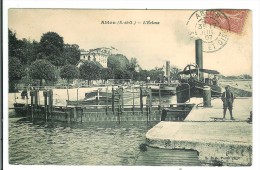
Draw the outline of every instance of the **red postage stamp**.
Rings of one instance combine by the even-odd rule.
[[[214,25],[215,18],[218,18],[219,24],[217,24],[221,29],[225,29],[232,32],[240,34],[242,33],[244,25],[246,20],[247,14],[249,10],[244,9],[238,10],[239,9],[234,10],[230,9],[224,9],[220,10],[217,10],[223,14],[224,15],[215,15],[218,13],[214,12],[210,11],[212,10],[207,11],[205,19],[205,23],[212,25]],[[213,21],[212,19],[213,17]]]

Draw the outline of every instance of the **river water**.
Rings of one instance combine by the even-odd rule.
[[[91,122],[80,124],[72,124],[57,122],[48,123],[40,122],[32,123],[28,120],[15,117],[11,109],[9,112],[9,120],[9,164],[36,165],[46,165],[50,164],[61,165],[134,165],[139,153],[140,153],[139,146],[140,144],[145,143],[145,135],[148,130],[159,122],[121,122],[120,124],[117,122]],[[167,104],[176,102],[176,96],[171,97],[164,97],[159,101],[159,97],[153,97],[153,103],[156,104],[162,103]],[[54,90],[55,101],[64,101],[66,97],[66,90],[62,89],[63,90]],[[13,103],[21,101],[19,94],[9,94],[9,107],[11,108]],[[70,98],[76,98],[75,92],[70,93]],[[81,89],[80,95],[84,95],[83,91],[87,90]]]
[[[48,125],[44,123],[39,122],[35,124],[25,120],[20,120],[17,118],[9,118],[9,164],[38,165],[54,164],[57,165],[134,165],[140,151],[139,149],[139,145],[145,142],[145,133],[158,122],[153,122],[148,124],[145,122],[122,122],[119,124],[116,122],[97,122],[81,124],[74,124],[60,123],[56,122]]]

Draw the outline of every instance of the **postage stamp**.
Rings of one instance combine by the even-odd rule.
[[[203,51],[208,53],[215,52],[221,49],[226,45],[228,41],[228,37],[227,33],[230,29],[230,24],[228,18],[221,11],[217,10],[199,10],[192,13],[192,14],[188,20],[186,25],[188,26],[189,30],[189,34],[191,39],[195,39],[199,38],[203,40]]]
[[[224,15],[225,16],[220,15],[218,16],[221,23],[215,26],[218,26],[223,29],[225,29],[231,32],[238,33],[236,34],[241,34],[243,30],[244,25],[247,17],[248,10],[239,10],[223,9],[218,11]],[[205,23],[212,25],[213,24],[214,26],[214,22],[212,22],[211,18],[215,18],[217,17],[215,12],[209,11],[206,12]],[[229,25],[226,24],[227,18],[228,20]]]

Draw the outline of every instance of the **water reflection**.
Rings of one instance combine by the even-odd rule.
[[[116,122],[91,122],[83,124],[51,123],[47,125],[41,121],[36,124],[33,124],[25,120],[20,121],[16,118],[9,118],[9,160],[10,164],[28,164],[41,165],[48,164],[71,165],[133,165],[139,153],[139,145],[145,141],[145,133],[158,122],[153,122],[148,124],[145,122],[122,122],[119,124]]]

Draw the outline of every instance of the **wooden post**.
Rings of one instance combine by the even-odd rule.
[[[17,103],[16,98],[16,86],[15,84],[14,93],[15,103]]]
[[[29,110],[28,109],[28,95],[27,93],[26,100],[26,108],[27,112],[26,115],[27,115]],[[28,90],[27,91],[28,93]]]
[[[147,122],[148,124],[148,120],[149,108],[148,104],[146,104],[146,110]]]
[[[79,87],[77,87],[77,106],[79,104],[78,101],[78,91]]]
[[[124,93],[123,91],[123,87],[121,87],[120,94],[121,92],[120,96],[121,94],[121,103],[122,101],[121,108],[121,113],[124,112],[124,97],[123,93]]]
[[[119,115],[120,111],[120,106],[121,108],[120,103],[120,101],[118,105],[118,110],[117,114],[118,118],[118,122],[120,125],[120,113]]]
[[[44,91],[43,92],[44,99],[44,103],[45,117],[47,123],[47,117],[48,119],[47,114],[47,101],[48,91],[46,90]]]
[[[135,101],[135,98],[134,100],[135,96],[134,87],[132,88],[133,98],[133,104],[132,102],[133,107],[132,109],[133,111],[133,115],[135,111],[135,103],[134,105]]]
[[[82,125],[82,120],[83,112],[83,108],[81,106],[81,123]]]
[[[150,112],[152,109],[152,91],[150,86],[149,91],[149,106],[150,110],[149,108]]]
[[[114,105],[115,96],[114,95],[114,88],[112,84],[112,111],[114,115],[115,110]]]
[[[106,105],[105,112],[107,116],[108,106],[108,86],[106,86]]]
[[[67,118],[67,123],[70,123],[70,110],[67,106],[66,108]]]
[[[159,85],[159,106],[162,106],[161,105],[161,94],[160,83]],[[160,107],[160,108],[161,108],[162,107]],[[159,109],[159,111],[160,111],[160,110]]]
[[[34,94],[35,100],[33,101],[35,101],[34,105],[35,103],[35,109],[39,108],[38,107],[38,90],[35,90],[35,96]]]
[[[51,88],[49,91],[49,107],[50,111],[49,109],[51,119],[52,117],[53,103],[53,91]]]
[[[98,108],[97,105],[99,104],[98,100],[99,100],[97,96],[96,95],[95,104],[96,104],[95,108],[97,109]]]
[[[77,122],[77,108],[75,107],[71,110],[73,110],[73,116],[74,114],[73,118],[74,116],[74,121]]]
[[[30,91],[31,101],[31,112],[32,120],[33,122],[34,112],[34,101],[35,91],[33,90]]]
[[[141,91],[143,91],[141,86],[140,89],[140,109],[143,115],[143,92]]]

